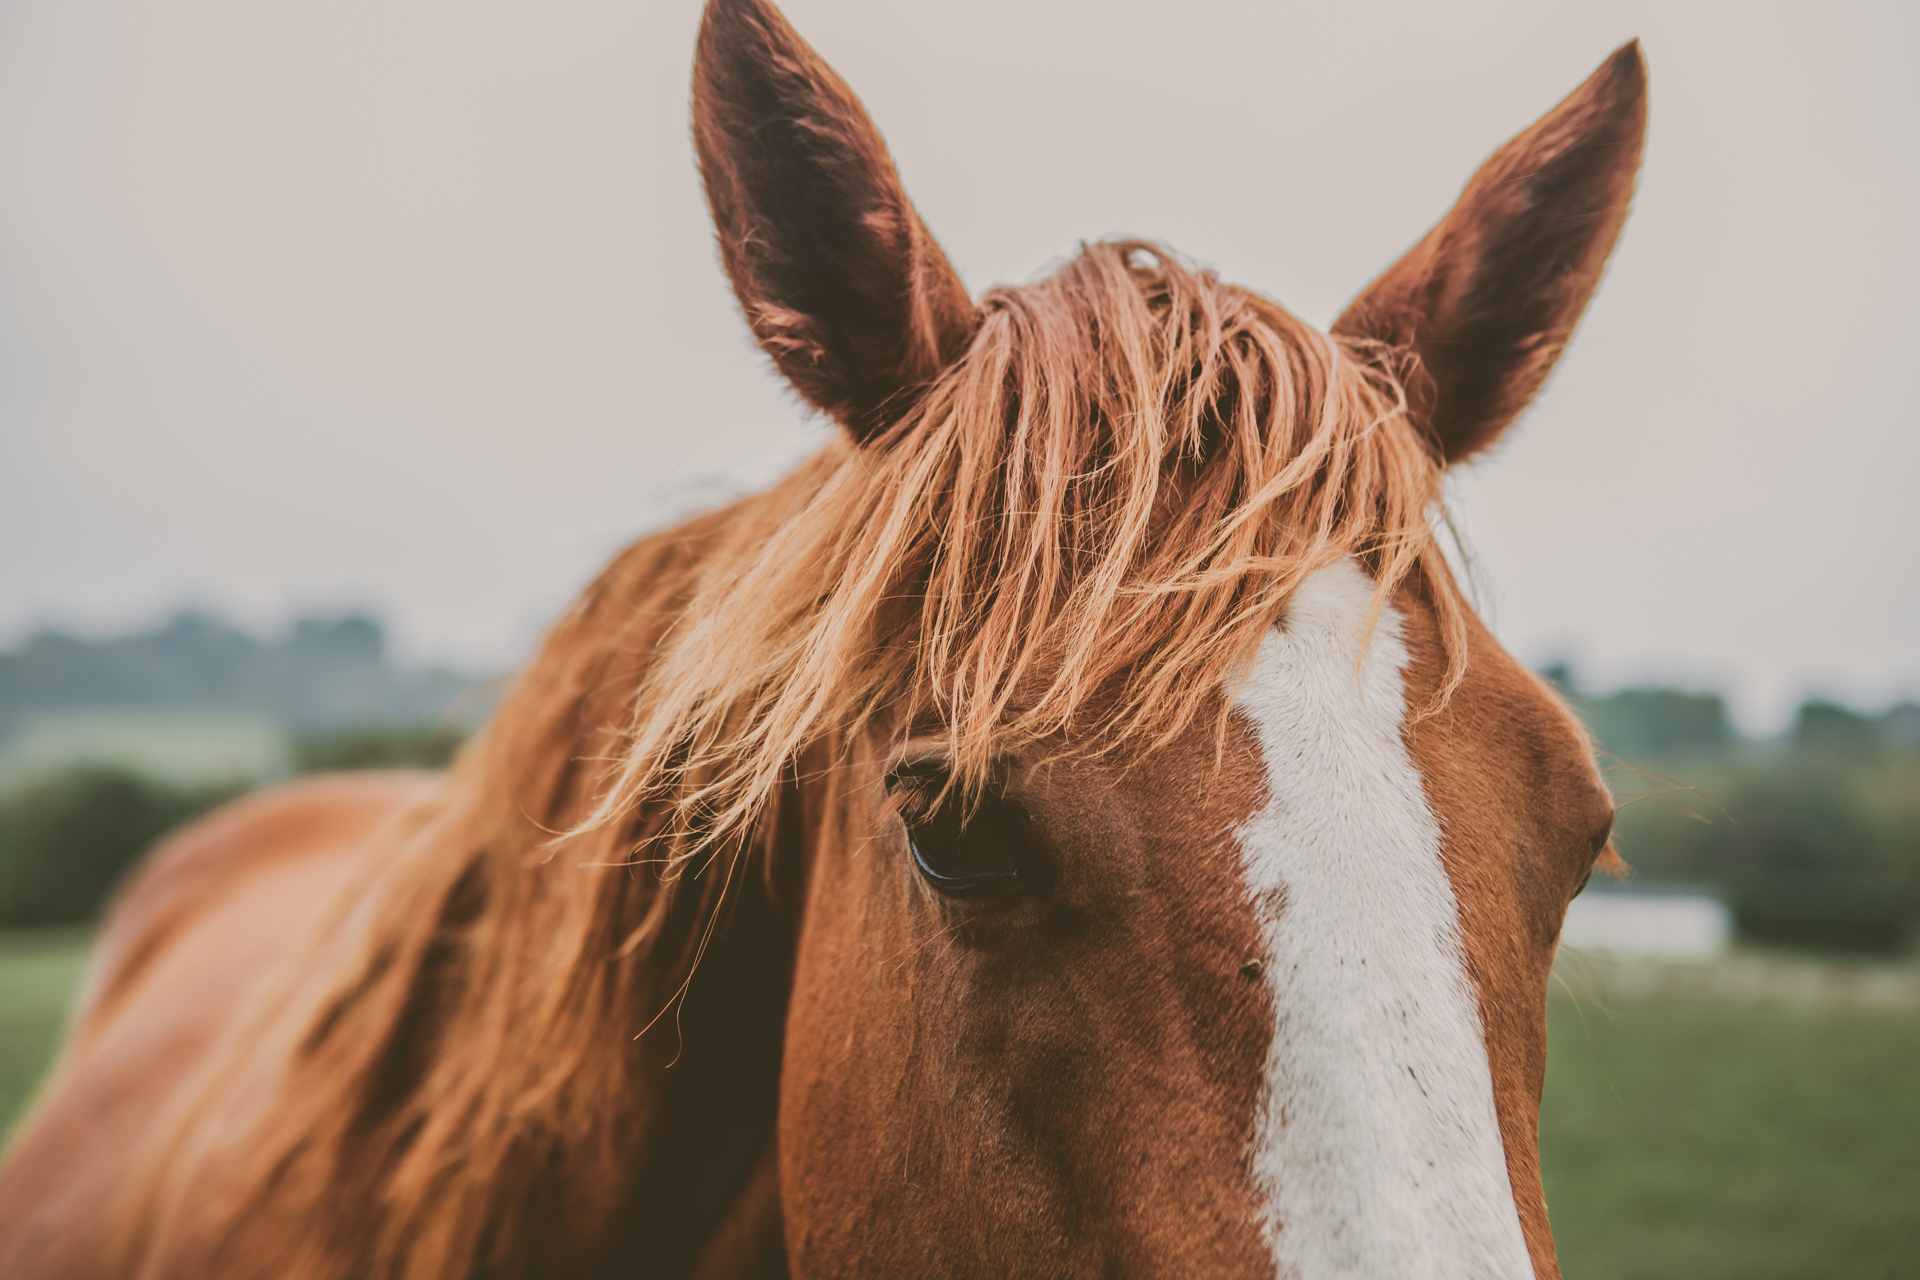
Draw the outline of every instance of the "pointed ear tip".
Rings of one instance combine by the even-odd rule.
[[[752,33],[763,39],[778,32],[787,25],[778,9],[766,0],[705,0],[696,43],[698,53],[705,57],[721,40],[737,40],[745,33]]]
[[[1644,133],[1648,104],[1648,80],[1645,60],[1637,37],[1619,47],[1543,121],[1554,118],[1579,120],[1583,130],[1614,134],[1634,135]]]
[[[765,0],[707,0],[703,7],[703,20],[708,22],[719,21],[735,21],[748,16],[760,16],[765,14],[773,7]]]
[[[771,0],[706,0],[695,41],[692,80],[697,134],[704,103],[723,103],[744,91],[744,86],[775,80],[793,81],[792,65],[813,69],[799,73],[799,79],[818,78],[822,68],[817,55]]]
[[[1602,66],[1598,77],[1623,96],[1645,97],[1648,75],[1647,64],[1639,39],[1635,37],[1619,47]]]

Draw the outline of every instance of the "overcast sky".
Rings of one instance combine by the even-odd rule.
[[[187,602],[268,627],[305,608],[377,608],[412,658],[509,663],[615,548],[643,530],[772,478],[822,439],[752,348],[716,266],[687,138],[686,85],[696,0],[0,0],[0,641],[49,622],[97,632],[150,621]],[[1497,633],[1527,661],[1571,657],[1595,685],[1662,679],[1729,690],[1749,727],[1771,728],[1810,690],[1870,705],[1920,691],[1920,416],[1911,387],[1920,334],[1920,5],[1871,3],[1300,3],[1229,0],[1174,6],[1119,0],[791,0],[786,11],[869,103],[927,220],[974,289],[1030,279],[1083,240],[1122,232],[1159,238],[1322,324],[1443,211],[1475,165],[1637,34],[1653,68],[1652,134],[1638,204],[1589,319],[1546,395],[1498,454],[1459,478],[1455,495]]]

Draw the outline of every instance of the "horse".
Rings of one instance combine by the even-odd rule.
[[[837,425],[821,451],[772,488],[634,543],[574,603],[449,773],[327,776],[259,791],[169,838],[122,889],[105,922],[70,1042],[0,1173],[0,1272],[15,1278],[896,1277],[1557,1277],[1536,1152],[1549,974],[1566,905],[1595,870],[1617,869],[1609,800],[1584,729],[1552,690],[1501,649],[1463,598],[1437,533],[1446,469],[1485,451],[1526,408],[1569,340],[1624,224],[1645,135],[1646,69],[1632,43],[1481,167],[1443,218],[1323,331],[1152,242],[1094,242],[1040,281],[972,298],[915,210],[862,103],[767,0],[707,0],[695,54],[693,133],[724,267],[757,342],[803,400]]]

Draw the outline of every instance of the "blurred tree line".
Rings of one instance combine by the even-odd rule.
[[[1920,704],[1902,703],[1879,715],[1865,715],[1826,701],[1807,701],[1784,738],[1757,742],[1737,734],[1718,695],[1640,688],[1602,696],[1581,693],[1563,667],[1545,673],[1566,692],[1593,731],[1609,781],[1622,805],[1615,826],[1617,845],[1641,881],[1707,887],[1727,900],[1742,936],[1761,943],[1874,953],[1905,952],[1920,939]]]
[[[81,765],[0,795],[0,927],[75,924],[94,920],[116,882],[151,845],[172,829],[250,788],[244,781],[197,785],[170,784],[118,768]],[[455,727],[372,725],[299,735],[292,744],[296,770],[304,773],[364,768],[442,767],[450,761],[465,734]]]
[[[259,639],[206,614],[185,612],[153,630],[105,639],[91,639],[45,630],[0,655],[0,741],[37,715],[97,708],[130,709],[183,708],[251,712],[299,729],[323,729],[363,723],[424,723],[442,718],[474,688],[471,678],[444,669],[404,670],[391,664],[381,624],[365,615],[301,618],[279,639]]]
[[[381,624],[363,615],[300,618],[279,637],[258,638],[208,615],[186,611],[155,628],[98,640],[45,630],[0,653],[0,747],[38,723],[77,713],[240,712],[286,732],[286,760],[270,770],[300,773],[357,768],[444,765],[488,708],[489,691],[470,677],[439,668],[405,669],[392,663]],[[134,766],[86,756],[11,776],[0,789],[0,927],[81,923],[95,918],[112,887],[136,859],[164,833],[259,782],[260,776],[168,780]]]

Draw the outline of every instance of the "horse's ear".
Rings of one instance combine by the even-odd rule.
[[[1625,45],[1569,97],[1494,154],[1471,179],[1453,209],[1421,241],[1359,296],[1333,326],[1336,334],[1384,342],[1413,355],[1408,391],[1415,419],[1430,432],[1444,461],[1456,462],[1488,447],[1527,406],[1552,369],[1591,297],[1624,222],[1639,167],[1647,112],[1646,71],[1637,41]]]
[[[858,441],[875,437],[964,349],[979,321],[976,306],[909,201],[877,129],[852,91],[766,0],[708,0],[697,47],[693,94],[694,135],[724,264],[755,337],[804,398],[845,425]]]

